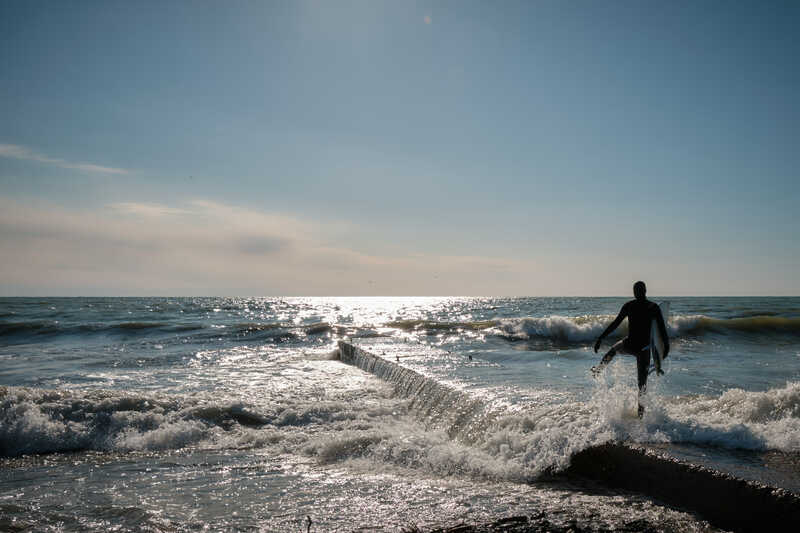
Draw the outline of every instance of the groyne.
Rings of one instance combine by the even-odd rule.
[[[716,526],[733,531],[751,532],[771,530],[793,530],[800,521],[800,497],[790,491],[743,479],[703,466],[693,464],[635,444],[620,442],[611,442],[580,451],[571,457],[569,466],[565,470],[552,474],[558,477],[589,479],[608,487],[644,494],[664,503],[696,513]],[[421,418],[447,431],[449,436],[468,443],[481,439],[480,433],[499,414],[486,406],[480,399],[426,377],[412,370],[373,354],[346,341],[339,341],[340,358],[343,362],[356,366],[394,385],[398,394],[408,398],[412,406]]]

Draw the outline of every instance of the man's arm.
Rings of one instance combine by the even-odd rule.
[[[618,315],[615,319],[605,330],[598,338],[595,344],[594,348],[595,354],[599,349],[600,345],[603,339],[616,329],[627,316],[627,304],[624,304]]]

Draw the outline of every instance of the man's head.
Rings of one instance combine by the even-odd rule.
[[[637,281],[633,286],[633,292],[636,299],[641,300],[645,299],[646,291],[646,284],[642,281]]]

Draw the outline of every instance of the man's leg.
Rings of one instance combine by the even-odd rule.
[[[639,418],[642,418],[644,413],[644,408],[641,402],[641,398],[646,392],[647,381],[650,363],[650,353],[649,349],[645,349],[637,354],[637,375],[639,392],[638,393],[638,414]]]
[[[624,345],[624,339],[614,344],[610,350],[604,355],[599,364],[591,368],[592,372],[596,375],[600,373],[613,359],[619,350],[621,350]]]

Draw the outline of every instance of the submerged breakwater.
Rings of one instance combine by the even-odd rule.
[[[338,342],[341,360],[369,372],[394,385],[397,393],[410,400],[410,407],[433,428],[445,431],[450,438],[468,442],[474,442],[481,437],[490,423],[496,419],[498,413],[477,398],[431,379],[427,379],[415,371],[386,360],[345,341]]]
[[[781,530],[786,524],[800,523],[800,496],[786,490],[735,477],[729,474],[686,462],[641,446],[612,440],[586,448],[570,456],[566,468],[560,469],[555,465],[547,465],[546,475],[588,478],[612,487],[639,492],[673,505],[692,510],[721,527],[737,531]],[[413,370],[369,352],[350,342],[338,341],[341,360],[373,374],[393,384],[397,394],[407,397],[416,413],[430,425],[446,431],[451,438],[468,443],[491,440],[491,432],[502,427],[495,424],[511,414],[489,406],[478,397],[428,378]]]

